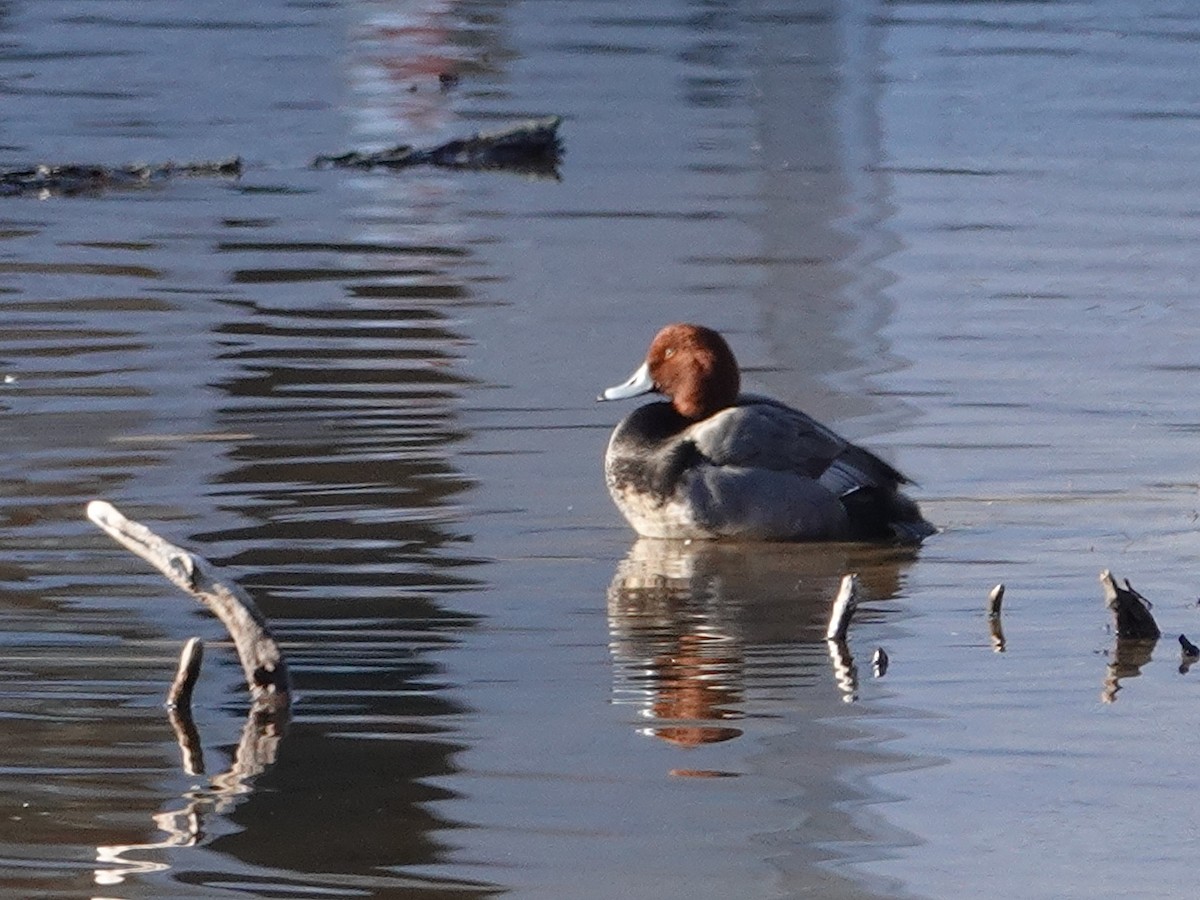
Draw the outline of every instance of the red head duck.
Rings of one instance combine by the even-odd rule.
[[[619,424],[609,443],[605,460],[606,483],[617,506],[640,536],[660,538],[783,540],[857,540],[917,543],[937,530],[923,518],[917,505],[898,489],[909,480],[887,463],[794,408],[765,397],[740,393],[740,375],[734,354],[720,333],[699,325],[671,323],[655,335],[645,361],[625,383],[605,390],[599,400],[617,400],[657,391],[668,399],[639,407]]]

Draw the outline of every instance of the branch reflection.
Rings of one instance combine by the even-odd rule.
[[[1101,698],[1104,703],[1115,703],[1122,687],[1121,680],[1140,676],[1142,667],[1150,661],[1158,639],[1123,638],[1118,636],[1106,669]]]
[[[152,815],[152,821],[166,836],[160,841],[123,845],[101,845],[96,848],[96,861],[102,866],[94,870],[94,883],[103,886],[121,885],[129,876],[166,871],[171,868],[170,863],[132,858],[126,854],[144,855],[161,849],[197,846],[205,837],[204,822],[209,815],[223,816],[231,811],[241,796],[251,792],[253,780],[273,765],[290,719],[289,713],[257,701],[250,709],[238,746],[227,770],[212,777],[207,787],[192,789],[183,794],[183,808]],[[189,775],[202,774],[204,770],[202,746],[190,711],[181,708],[169,710],[169,718],[182,754],[184,771]]]
[[[750,692],[796,684],[837,684],[839,694],[829,693],[832,701],[853,699],[857,686],[848,652],[835,653],[824,637],[831,603],[844,573],[857,571],[865,595],[878,602],[896,596],[904,568],[913,561],[915,550],[854,545],[736,544],[640,539],[619,564],[608,591],[610,647],[614,663],[614,702],[635,705],[647,723],[644,733],[686,748],[738,738]],[[858,621],[869,621],[880,614],[866,609]]]

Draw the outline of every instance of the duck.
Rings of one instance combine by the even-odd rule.
[[[622,420],[611,435],[604,458],[605,481],[613,502],[641,537],[671,539],[723,539],[777,541],[850,541],[918,544],[938,530],[924,518],[917,503],[900,490],[913,482],[891,465],[797,409],[769,397],[742,392],[738,360],[719,332],[699,324],[675,323],[663,327],[652,340],[646,358],[624,383],[605,389],[597,399],[610,402],[657,392],[666,399],[641,405]]]

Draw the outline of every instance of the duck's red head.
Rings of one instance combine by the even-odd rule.
[[[646,364],[656,390],[669,398],[677,412],[691,420],[704,419],[735,403],[740,391],[740,376],[735,356],[723,337],[714,330],[694,324],[676,323],[665,326],[653,339],[647,355]]]

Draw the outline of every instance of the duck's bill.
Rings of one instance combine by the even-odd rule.
[[[608,388],[601,393],[597,399],[601,401],[608,400],[616,400],[629,398],[652,392],[655,388],[654,382],[649,373],[649,367],[647,363],[643,363],[625,383]]]

